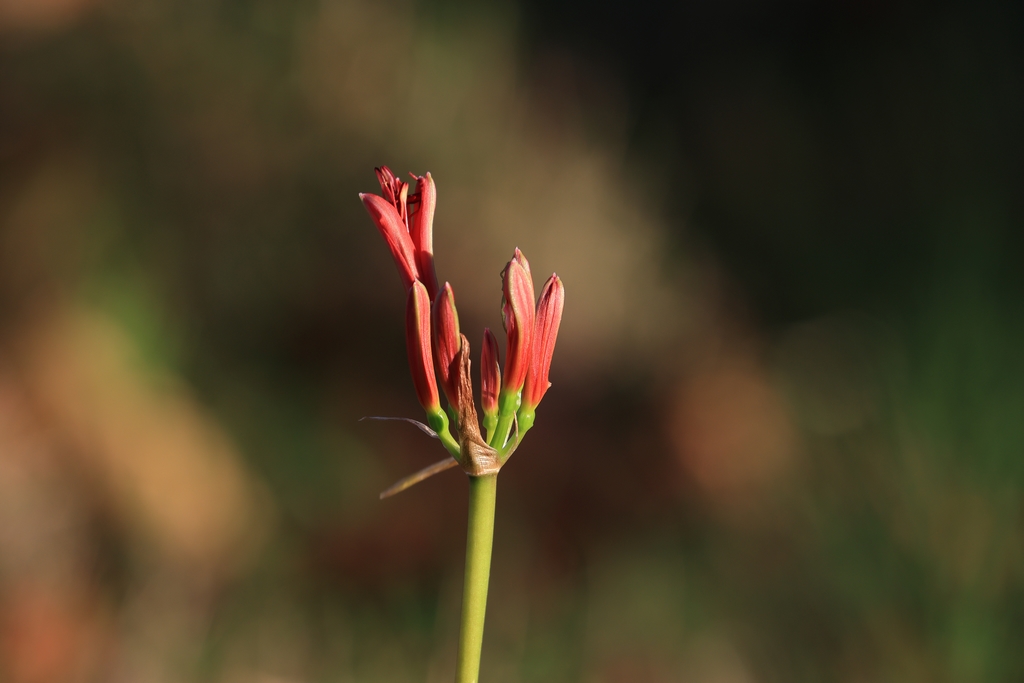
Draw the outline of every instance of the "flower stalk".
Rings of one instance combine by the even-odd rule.
[[[459,645],[455,683],[477,683],[479,675],[493,540],[497,478],[496,474],[469,477],[469,506],[465,571]]]
[[[447,282],[439,289],[434,263],[432,232],[437,192],[431,175],[413,176],[416,186],[414,192],[385,166],[375,169],[383,195],[359,195],[390,250],[407,293],[406,334],[409,366],[417,396],[430,426],[416,423],[421,429],[439,440],[451,456],[405,478],[380,494],[383,499],[443,471],[459,466],[468,475],[469,489],[466,561],[456,683],[478,683],[492,550],[498,472],[534,424],[537,407],[549,386],[550,365],[564,304],[564,288],[556,274],[546,282],[539,302],[535,302],[530,265],[518,247],[502,273],[502,319],[507,336],[505,364],[502,373],[496,338],[485,328],[481,350],[480,391],[483,431],[477,413],[471,376],[470,343],[460,330],[453,289]],[[448,402],[448,412],[441,408],[439,385]]]

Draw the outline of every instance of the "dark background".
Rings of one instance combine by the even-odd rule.
[[[465,480],[453,471],[381,503],[376,492],[444,453],[407,424],[357,422],[364,415],[420,416],[405,363],[403,294],[385,248],[355,194],[376,190],[373,165],[434,175],[439,194],[435,237],[439,274],[455,288],[463,330],[477,349],[483,325],[500,331],[500,271],[517,245],[530,257],[537,286],[555,269],[567,286],[565,318],[538,424],[502,474],[482,679],[488,681],[1018,681],[1024,676],[1024,360],[1023,204],[1024,12],[1019,3],[588,3],[348,2],[0,0],[0,665],[4,681],[444,681],[453,678],[465,527]]]

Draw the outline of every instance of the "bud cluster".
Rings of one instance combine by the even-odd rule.
[[[534,423],[536,408],[550,385],[549,370],[564,304],[564,287],[555,273],[547,280],[537,302],[528,261],[518,248],[502,272],[502,317],[507,339],[504,373],[500,364],[497,340],[488,328],[484,330],[480,376],[484,439],[478,420],[471,381],[469,340],[461,333],[453,289],[448,282],[439,288],[434,265],[432,230],[437,191],[430,174],[412,177],[417,182],[413,192],[385,166],[375,170],[383,195],[360,194],[361,200],[387,243],[407,293],[406,337],[409,362],[416,392],[430,425],[459,464],[472,476],[496,472]],[[438,378],[448,404],[448,414],[439,405]],[[453,423],[459,440],[452,438],[449,424]]]

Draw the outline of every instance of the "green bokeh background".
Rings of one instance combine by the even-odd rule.
[[[567,285],[566,323],[536,428],[502,474],[482,681],[549,682],[1018,681],[1024,679],[1024,267],[1024,10],[1011,3],[649,3],[637,9],[605,3],[330,2],[53,0],[0,4],[0,462],[0,665],[5,681],[444,681],[453,678],[467,487],[454,471],[382,503],[376,492],[442,454],[410,426],[357,421],[362,415],[419,415],[405,363],[402,292],[386,252],[355,194],[374,190],[373,165],[433,174],[438,183],[438,268],[460,296],[463,328],[475,343],[484,324],[500,327],[498,271],[518,244],[539,273],[557,269]],[[227,469],[206,470],[207,448]]]

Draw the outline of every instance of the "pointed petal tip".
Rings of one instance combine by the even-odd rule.
[[[544,293],[551,288],[555,288],[558,292],[564,292],[564,286],[562,281],[556,273],[552,273],[552,274],[545,283],[543,289]],[[542,291],[542,298],[544,295]]]

